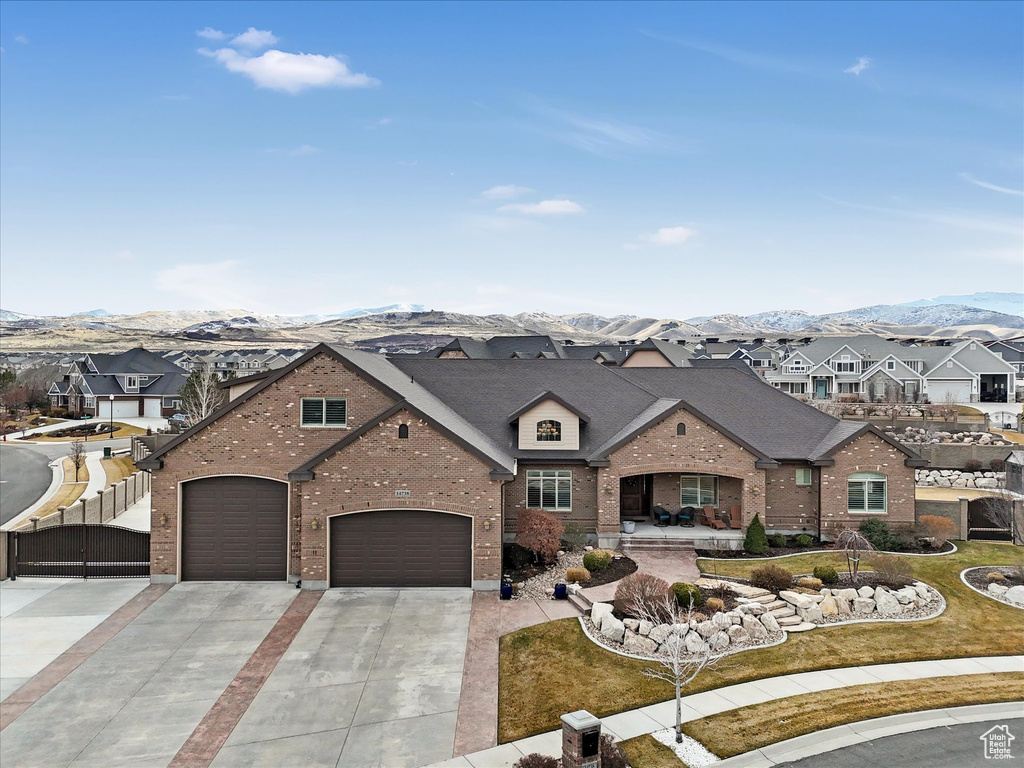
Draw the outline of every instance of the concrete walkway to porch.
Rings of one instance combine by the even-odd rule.
[[[656,576],[663,579],[670,584],[677,582],[693,583],[701,576],[697,564],[697,557],[695,551],[638,551],[634,550],[627,555],[636,562],[639,572]],[[582,593],[591,603],[612,602],[618,582],[582,589]]]

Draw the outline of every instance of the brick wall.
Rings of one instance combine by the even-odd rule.
[[[915,520],[915,484],[914,469],[904,465],[905,454],[875,435],[870,433],[859,437],[834,454],[835,466],[821,468],[822,537],[833,538],[845,527],[857,527],[863,520],[880,517],[893,528],[913,528]],[[887,476],[887,515],[851,514],[847,512],[847,481],[850,475],[860,472],[877,472]]]
[[[796,469],[805,469],[809,466],[805,464],[784,464],[778,468],[766,470],[765,516],[762,520],[767,530],[772,531],[817,533],[818,519],[818,497],[820,478],[820,470],[816,467],[811,467],[812,485],[796,485]]]
[[[687,473],[670,472],[656,474],[653,479],[652,506],[660,506],[671,512],[679,510],[681,506],[681,499],[680,476]],[[742,505],[742,480],[734,477],[720,476],[718,480],[718,488],[719,498],[718,509],[727,510],[734,505]]]
[[[389,408],[395,401],[329,355],[320,353],[165,455],[163,469],[153,471],[152,496],[152,574],[173,575],[178,572],[177,551],[178,489],[181,482],[202,477],[227,474],[257,476],[286,481],[287,474],[345,436],[347,429],[300,427],[300,399],[305,396],[347,397],[348,427],[354,429]],[[300,554],[296,533],[300,533],[298,495],[291,494],[292,535],[291,574],[298,574]],[[159,523],[160,515],[166,515],[166,526]]]
[[[474,582],[499,580],[501,571],[501,482],[489,479],[490,467],[458,445],[406,411],[400,411],[316,467],[314,480],[301,484],[301,571],[304,582],[328,580],[326,551],[330,516],[375,509],[415,509],[438,510],[473,516],[474,541],[473,578]],[[409,424],[409,438],[398,439],[398,426]],[[410,491],[409,497],[396,497],[395,490]],[[314,517],[319,521],[317,530],[311,528]]]
[[[568,465],[564,464],[526,465],[520,464],[516,478],[505,486],[505,508],[504,531],[511,534],[515,532],[519,511],[527,508],[527,470],[572,470],[572,510],[552,512],[564,524],[573,524],[581,526],[587,533],[597,533],[598,512],[597,493],[598,475],[597,470],[581,464]]]

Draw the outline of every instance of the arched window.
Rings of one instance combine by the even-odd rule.
[[[856,513],[868,513],[883,514],[887,512],[887,478],[883,474],[871,472],[863,472],[850,475],[848,479],[848,511]]]
[[[677,425],[676,432],[677,436],[682,436],[686,434],[686,425],[683,423],[678,423]]]
[[[398,430],[398,435],[399,439],[408,439],[409,435],[409,426],[406,424],[400,424]]]
[[[557,442],[561,440],[561,422],[554,420],[544,420],[537,423],[537,442]]]

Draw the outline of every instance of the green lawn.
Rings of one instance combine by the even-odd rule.
[[[960,582],[959,571],[971,566],[1024,564],[1024,550],[1003,544],[958,541],[959,551],[950,556],[910,558],[916,577],[937,588],[947,600],[947,610],[937,618],[919,622],[859,624],[821,628],[791,636],[780,646],[741,653],[727,658],[718,668],[705,672],[688,686],[683,695],[755,679],[818,669],[913,660],[1024,653],[1023,612],[977,594]],[[500,642],[499,693],[499,742],[506,742],[558,728],[560,714],[584,708],[600,717],[671,699],[673,690],[667,684],[647,679],[640,674],[649,663],[622,657],[603,650],[587,639],[575,618],[533,626],[504,636]],[[773,561],[794,572],[810,572],[816,564],[835,561],[836,555],[827,553]],[[720,575],[744,576],[758,563],[725,561],[717,565]],[[700,560],[701,570],[710,571],[709,561]]]

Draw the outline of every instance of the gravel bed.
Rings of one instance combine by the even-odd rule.
[[[1016,608],[1024,608],[1021,604],[1005,599],[1004,595],[999,595],[988,591],[989,582],[986,575],[993,571],[1001,573],[1008,578],[1004,582],[999,582],[1002,586],[1011,587],[1024,584],[1024,580],[1019,569],[1012,566],[980,566],[966,569],[961,574],[962,580],[973,589],[985,597]]]
[[[657,741],[673,750],[688,768],[704,768],[720,762],[719,758],[707,749],[699,742],[683,733],[682,735],[682,743],[676,743],[675,729],[670,728],[653,732],[651,736]]]
[[[553,589],[556,583],[564,583],[566,570],[573,567],[582,567],[584,551],[575,552],[569,551],[560,555],[552,566],[543,572],[525,581],[519,583],[518,588],[512,599],[553,599],[553,596],[547,593],[547,589]]]

